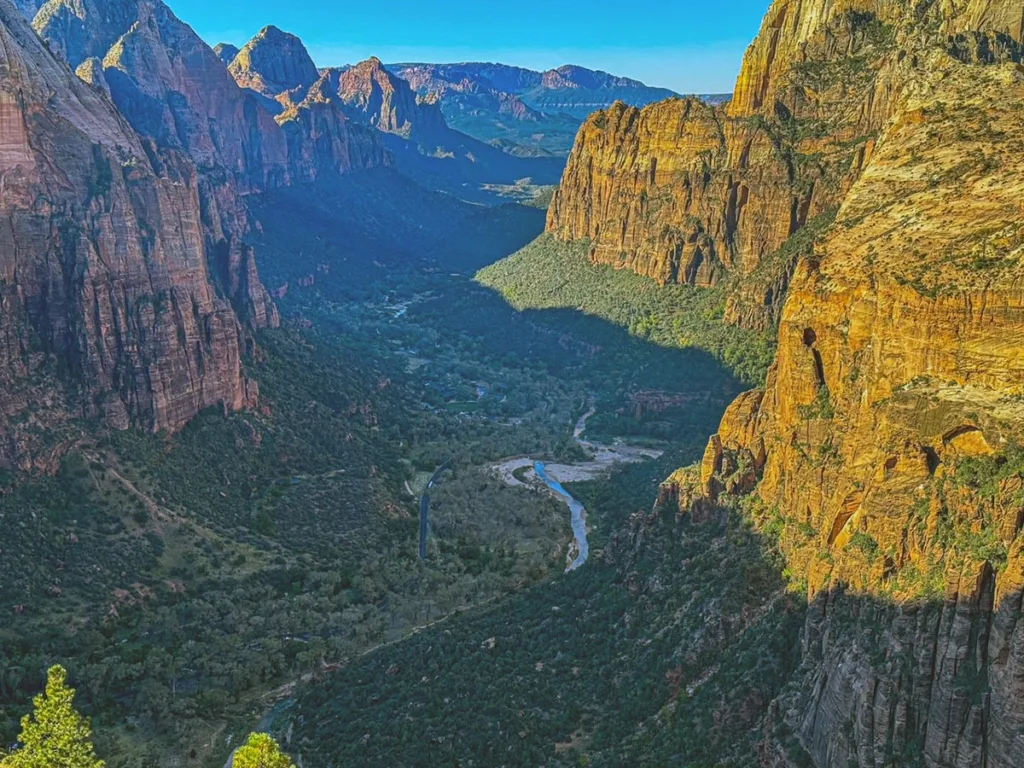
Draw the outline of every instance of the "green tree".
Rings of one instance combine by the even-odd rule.
[[[233,759],[232,768],[295,768],[294,762],[280,750],[278,743],[271,737],[264,733],[252,733],[246,744],[236,752]]]
[[[34,712],[22,718],[19,742],[22,748],[0,761],[1,768],[103,768],[104,764],[95,754],[91,738],[91,728],[88,721],[73,708],[74,689],[67,685],[67,671],[58,664],[49,669],[45,692],[35,697],[33,702]]]

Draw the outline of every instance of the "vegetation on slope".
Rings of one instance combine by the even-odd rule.
[[[518,310],[570,308],[627,329],[633,336],[667,348],[699,348],[709,352],[743,382],[752,386],[762,383],[775,350],[770,334],[749,331],[723,324],[727,288],[699,289],[688,286],[659,286],[655,281],[628,271],[591,263],[588,257],[589,242],[562,243],[549,235],[544,235],[517,253],[480,271],[477,280],[498,291]]]

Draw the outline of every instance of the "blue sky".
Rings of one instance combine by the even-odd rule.
[[[211,44],[224,41],[240,45],[268,23],[301,36],[319,66],[353,63],[375,54],[386,62],[421,60],[439,62],[478,60],[497,61],[541,70],[570,63],[608,71],[684,92],[731,92],[744,50],[756,33],[770,0],[517,0],[503,2],[463,0],[355,0],[167,0],[173,10]]]

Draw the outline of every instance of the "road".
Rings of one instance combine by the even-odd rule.
[[[436,469],[421,497],[420,506],[419,556],[421,560],[425,560],[427,555],[427,538],[429,526],[429,491],[439,479],[442,473],[447,469],[448,460]]]

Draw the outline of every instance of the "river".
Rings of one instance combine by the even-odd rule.
[[[571,526],[574,534],[576,555],[566,568],[566,572],[572,571],[584,564],[589,556],[589,544],[587,534],[586,511],[582,503],[570,494],[560,483],[549,476],[546,471],[546,466],[543,462],[534,461],[534,469],[536,474],[555,494],[564,499],[570,508],[571,516]]]
[[[545,484],[550,491],[568,504],[571,514],[571,525],[574,535],[574,544],[567,557],[569,561],[566,571],[572,571],[584,564],[589,556],[589,545],[587,535],[587,514],[584,506],[565,489],[562,483],[583,482],[594,480],[604,475],[617,465],[635,463],[660,457],[663,452],[657,449],[631,445],[618,438],[608,445],[583,439],[589,417],[597,410],[592,406],[576,423],[573,434],[576,442],[591,455],[591,459],[570,464],[558,463],[545,463],[534,458],[521,456],[504,460],[493,465],[492,469],[507,484],[515,486],[531,486],[531,474]],[[515,476],[515,472],[529,466],[533,471],[525,473],[524,482]]]

